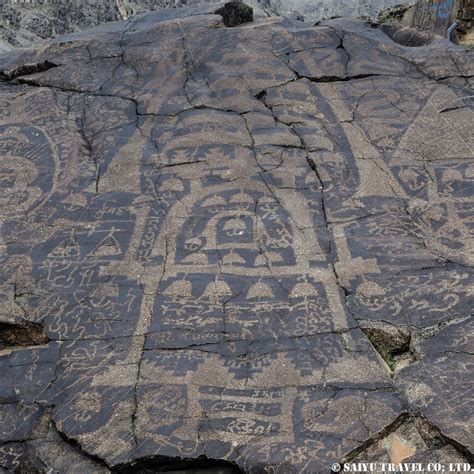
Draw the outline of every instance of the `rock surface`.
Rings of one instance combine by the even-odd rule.
[[[380,13],[390,8],[415,4],[416,0],[261,0],[263,5],[268,5],[271,11],[279,15],[298,17],[308,22],[316,22],[337,17],[364,17],[368,19],[376,20]]]
[[[176,471],[313,473],[328,472],[333,462],[360,458],[361,452],[381,460],[433,455],[432,459],[472,459],[472,284],[473,72],[472,55],[440,39],[419,47],[401,46],[379,29],[355,20],[331,21],[317,27],[276,17],[225,29],[214,5],[153,13],[62,38],[38,49],[0,55],[1,238],[0,247],[0,472],[155,472],[165,466]],[[393,373],[360,327],[379,338],[395,336],[404,343],[388,347]],[[393,352],[407,350],[407,339],[412,357],[398,366]],[[390,449],[384,452],[380,440],[388,436]],[[427,422],[407,421],[408,413]],[[437,435],[425,435],[425,424]]]
[[[228,2],[222,7],[217,9],[214,13],[219,15],[223,18],[223,22],[225,26],[229,27],[233,27],[238,26],[242,24],[252,22],[253,20],[253,9],[249,6],[243,3],[239,2]]]
[[[219,0],[77,0],[71,1],[65,0],[19,1],[7,0],[0,3],[0,51],[12,47],[28,47],[45,39],[86,29],[96,25],[115,20],[122,20],[134,15],[157,9],[215,3]],[[312,23],[335,17],[348,16],[353,17],[362,16],[376,19],[380,12],[397,5],[412,5],[416,0],[248,0],[245,2],[252,6],[257,16],[282,15],[300,18]]]

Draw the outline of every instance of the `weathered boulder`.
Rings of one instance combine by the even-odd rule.
[[[472,377],[472,188],[473,166],[472,55],[439,38],[418,47],[401,45],[375,25],[353,20],[336,20],[315,26],[276,17],[225,29],[215,4],[152,13],[61,38],[39,48],[0,55],[0,469],[10,472],[146,472],[193,469],[197,472],[329,472],[332,463],[368,456],[391,460],[414,456],[455,461],[469,459],[473,450],[471,381]],[[412,358],[386,363],[373,347],[383,342],[391,353],[409,350]]]
[[[225,26],[230,27],[238,26],[244,23],[253,22],[253,9],[249,6],[243,3],[239,2],[228,2],[221,8],[217,9],[215,13],[221,15]]]

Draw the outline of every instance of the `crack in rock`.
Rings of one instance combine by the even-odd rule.
[[[138,459],[132,462],[114,467],[111,472],[119,474],[129,474],[136,473],[145,474],[159,472],[174,472],[196,474],[202,474],[206,473],[213,474],[236,474],[244,472],[235,463],[214,459],[210,459],[205,456],[201,456],[197,458],[155,456],[151,456],[143,459]]]
[[[411,348],[411,333],[410,328],[395,325],[384,322],[357,319],[357,323],[386,364],[392,372],[405,366],[414,361]]]
[[[472,463],[472,455],[460,444],[447,437],[433,424],[427,419],[415,413],[403,413],[395,421],[369,440],[352,452],[345,456],[343,462],[350,465],[364,462],[391,463],[395,464],[404,463],[424,463],[433,462]]]
[[[31,346],[46,345],[50,340],[45,333],[43,323],[36,323],[28,321],[24,321],[17,324],[2,322],[0,322],[0,349],[10,349]]]
[[[38,63],[26,64],[19,65],[10,70],[4,70],[0,71],[0,81],[9,81],[37,73],[43,72],[56,67],[60,66],[60,64],[56,64],[48,60],[46,60]]]

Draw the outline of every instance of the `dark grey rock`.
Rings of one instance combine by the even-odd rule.
[[[472,107],[472,55],[440,39],[418,47],[404,46],[367,22],[338,19],[316,26],[289,19],[262,19],[234,28],[222,28],[215,4],[154,12],[59,38],[38,48],[0,54],[0,324],[9,337],[0,352],[0,466],[9,472],[36,468],[41,472],[109,472],[118,469],[204,469],[309,473],[328,472],[333,462],[351,458],[372,445],[376,457],[392,456],[378,443],[418,412],[445,443],[435,452],[439,459],[470,459],[472,436],[470,382],[472,378],[471,322],[472,298]],[[374,348],[381,340],[392,353],[409,350],[413,357],[392,373]],[[407,444],[426,441],[418,424],[406,426]],[[431,450],[427,446],[413,454],[421,456]]]
[[[253,21],[253,9],[249,6],[243,3],[239,2],[228,2],[222,8],[217,9],[215,13],[221,15],[223,19],[224,25],[228,27],[234,27],[246,23]]]

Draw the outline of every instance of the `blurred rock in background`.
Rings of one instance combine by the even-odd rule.
[[[389,8],[404,5],[413,5],[416,0],[260,0],[261,4],[275,13],[282,16],[299,17],[305,21],[312,22],[317,22],[328,19],[338,17],[362,17],[373,20],[377,19],[380,13]]]
[[[422,31],[429,31],[441,36],[446,36],[448,29],[456,19],[459,23],[451,35],[451,41],[465,45],[473,45],[474,41],[474,35],[472,31],[472,27],[474,22],[474,0],[417,0],[416,5],[400,4],[392,8],[387,9],[381,12],[379,19],[380,23],[390,24],[403,27],[412,27]]]

